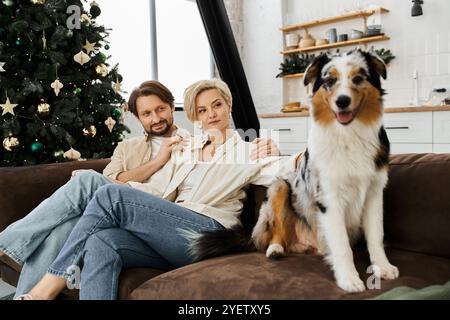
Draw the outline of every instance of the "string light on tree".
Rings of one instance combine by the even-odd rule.
[[[54,152],[54,157],[56,158],[60,158],[64,157],[64,151],[62,150],[58,150]]]
[[[32,3],[36,5],[41,5],[45,4],[46,0],[31,0]]]
[[[14,4],[13,0],[3,0],[2,3],[6,6],[8,7],[13,5]]]

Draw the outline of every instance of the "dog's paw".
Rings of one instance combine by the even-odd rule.
[[[284,256],[284,247],[279,244],[272,244],[267,248],[266,253],[266,257],[272,259],[278,259]]]
[[[399,272],[398,268],[388,263],[384,263],[386,264],[375,264],[373,267],[374,275],[379,278],[391,280],[395,279],[399,277]]]
[[[337,278],[337,285],[342,289],[348,292],[361,292],[365,290],[365,286],[363,281],[361,280],[357,274],[355,275],[351,275]]]

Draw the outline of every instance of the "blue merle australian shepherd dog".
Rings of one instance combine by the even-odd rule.
[[[364,291],[365,287],[355,267],[351,247],[363,232],[366,239],[371,262],[376,276],[386,279],[398,278],[399,270],[387,260],[383,244],[383,190],[388,180],[389,141],[382,124],[383,115],[381,77],[386,79],[386,66],[374,53],[358,50],[333,55],[323,54],[316,58],[305,72],[304,84],[313,86],[310,134],[306,151],[298,157],[295,171],[281,174],[268,189],[267,199],[261,207],[259,218],[250,237],[238,228],[229,230],[221,234],[206,234],[198,235],[192,239],[192,253],[199,259],[254,248],[265,251],[268,258],[277,258],[283,256],[285,252],[300,251],[313,247],[324,256],[333,269],[337,285],[348,292]],[[298,239],[303,237],[304,246],[298,247]]]

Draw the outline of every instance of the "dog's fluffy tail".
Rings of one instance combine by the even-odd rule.
[[[184,237],[188,239],[190,243],[189,252],[194,261],[198,261],[210,258],[236,253],[257,251],[252,241],[250,233],[241,226],[237,226],[232,228],[215,231],[205,232],[200,233],[186,230],[179,230]]]

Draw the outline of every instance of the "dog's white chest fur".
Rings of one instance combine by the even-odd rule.
[[[302,212],[312,225],[316,225],[317,216],[327,212],[318,212],[318,202],[325,211],[330,207],[339,207],[341,212],[345,215],[345,222],[351,241],[358,237],[361,224],[361,217],[367,197],[370,193],[370,189],[383,173],[376,169],[374,160],[379,149],[378,130],[377,126],[361,128],[361,124],[356,121],[347,127],[338,125],[325,128],[313,123],[308,144],[308,159],[303,157],[300,170],[297,175],[296,179],[301,181],[292,189],[296,199],[294,207]],[[307,172],[302,180],[302,170]]]

